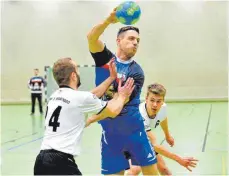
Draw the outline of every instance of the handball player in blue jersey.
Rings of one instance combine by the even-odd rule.
[[[144,128],[143,119],[139,111],[140,95],[144,81],[144,73],[139,64],[137,64],[133,57],[137,51],[140,42],[139,33],[140,33],[138,28],[131,26],[125,26],[118,31],[116,42],[117,42],[117,48],[116,53],[111,52],[108,48],[99,38],[110,24],[117,23],[117,19],[115,15],[116,9],[114,9],[108,17],[101,23],[95,26],[87,35],[88,39],[89,49],[96,65],[96,85],[98,85],[106,79],[109,75],[108,64],[111,59],[115,57],[116,66],[118,77],[111,85],[109,89],[102,98],[105,100],[109,100],[117,95],[118,83],[121,80],[123,84],[131,76],[134,80],[135,88],[120,114],[115,118],[109,118],[99,121],[103,130],[101,140],[101,155],[102,162],[101,171],[103,175],[115,174],[120,175],[124,174],[125,169],[129,168],[128,160],[125,158],[124,153],[128,152],[130,155],[132,163],[140,166],[144,175],[158,175],[157,166],[156,167],[157,159],[154,150],[148,139]]]

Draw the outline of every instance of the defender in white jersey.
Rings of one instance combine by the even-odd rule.
[[[40,153],[37,156],[34,168],[34,175],[82,175],[73,157],[80,155],[80,145],[82,134],[86,124],[85,121],[85,113],[89,113],[98,114],[93,116],[94,119],[101,119],[107,117],[116,117],[121,111],[125,102],[131,94],[134,88],[133,84],[134,82],[131,77],[123,87],[119,83],[119,91],[117,99],[113,99],[107,102],[101,100],[96,97],[101,97],[110,85],[116,78],[117,74],[116,72],[114,60],[110,61],[110,77],[108,78],[101,84],[90,92],[80,91],[77,90],[80,84],[80,78],[78,74],[77,66],[71,58],[64,58],[58,60],[53,67],[53,74],[56,81],[60,88],[52,94],[48,103],[45,118],[45,131]]]
[[[172,136],[170,134],[168,129],[167,114],[167,106],[164,102],[156,115],[150,116],[149,115],[147,111],[147,106],[146,102],[144,102],[139,105],[139,109],[141,114],[144,119],[145,130],[147,131],[151,131],[151,127],[155,128],[154,129],[160,125],[164,132],[166,139],[171,146],[175,145],[174,144],[174,140]]]
[[[141,103],[139,107],[140,112],[144,120],[145,129],[147,133],[147,135],[150,141],[153,145],[155,150],[157,153],[157,159],[158,161],[157,166],[159,171],[161,175],[172,175],[171,171],[169,170],[164,161],[161,155],[162,155],[173,160],[177,162],[181,165],[185,167],[190,171],[191,171],[190,167],[195,167],[196,165],[197,160],[192,157],[182,157],[170,152],[165,148],[162,146],[157,144],[156,142],[156,138],[153,132],[152,131],[151,127],[154,129],[158,127],[160,125],[164,133],[167,143],[171,146],[175,145],[174,144],[174,140],[169,131],[168,125],[167,114],[167,106],[165,102],[164,104],[164,99],[166,92],[166,90],[163,85],[157,83],[150,85],[149,84],[147,91],[146,101]],[[131,161],[130,163],[130,169],[127,171],[128,175],[137,175],[141,172],[141,168],[138,166],[131,165]],[[126,154],[126,158],[129,159],[129,153],[124,153]]]

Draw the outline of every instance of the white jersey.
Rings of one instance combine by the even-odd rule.
[[[139,105],[139,109],[144,121],[145,130],[148,131],[152,130],[151,129],[151,125],[154,128],[156,128],[162,121],[166,119],[167,115],[167,106],[164,102],[163,104],[158,112],[154,118],[150,118],[147,112],[146,107],[146,103],[144,102]]]
[[[99,99],[93,94],[89,92],[82,91],[78,91],[74,90],[69,87],[60,88],[52,94],[48,103],[47,108],[45,122],[45,129],[44,138],[41,146],[41,150],[50,149],[55,149],[55,150],[74,155],[80,155],[80,146],[83,130],[85,126],[85,113],[98,113],[106,107],[107,103]]]

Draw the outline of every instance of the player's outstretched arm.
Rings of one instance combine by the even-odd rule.
[[[100,114],[94,115],[88,118],[86,122],[86,126],[89,126],[91,123],[96,122],[100,120],[104,119],[108,117],[112,117],[113,118],[117,116],[121,111],[122,110],[126,100],[130,96],[133,91],[135,86],[134,87],[134,82],[133,78],[128,78],[128,79],[124,85],[124,86],[121,87],[121,80],[119,83],[118,93],[118,97],[116,98],[114,98],[109,101],[108,102],[106,108],[105,108],[99,113]]]
[[[116,7],[105,20],[101,23],[97,25],[89,32],[87,36],[89,47],[90,52],[94,53],[103,51],[104,47],[104,45],[103,43],[99,38],[107,27],[111,24],[113,23],[117,23],[118,21],[116,17]]]
[[[168,124],[168,119],[166,116],[165,120],[163,120],[160,124],[161,127],[165,135],[165,138],[168,144],[172,147],[174,144],[174,139],[170,133],[169,131]]]
[[[153,145],[156,152],[164,156],[177,162],[181,165],[186,168],[190,171],[192,171],[190,167],[193,167],[193,169],[196,165],[198,160],[192,157],[182,157],[178,155],[167,150],[164,146],[160,145],[157,144],[155,135],[150,131],[148,131],[147,134],[152,144]]]
[[[103,82],[98,86],[92,90],[91,89],[91,93],[95,94],[96,96],[100,98],[101,97],[102,97],[113,81],[116,79],[117,75],[116,66],[114,58],[110,60],[109,66],[110,76]]]

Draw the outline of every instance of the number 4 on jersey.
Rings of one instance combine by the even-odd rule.
[[[59,119],[60,112],[62,108],[61,106],[58,106],[54,111],[51,116],[50,121],[49,119],[49,124],[48,125],[53,127],[53,131],[56,132],[57,128],[58,126],[59,128],[60,124],[58,121],[58,117]],[[47,108],[45,119],[46,118],[48,110],[48,105]]]

